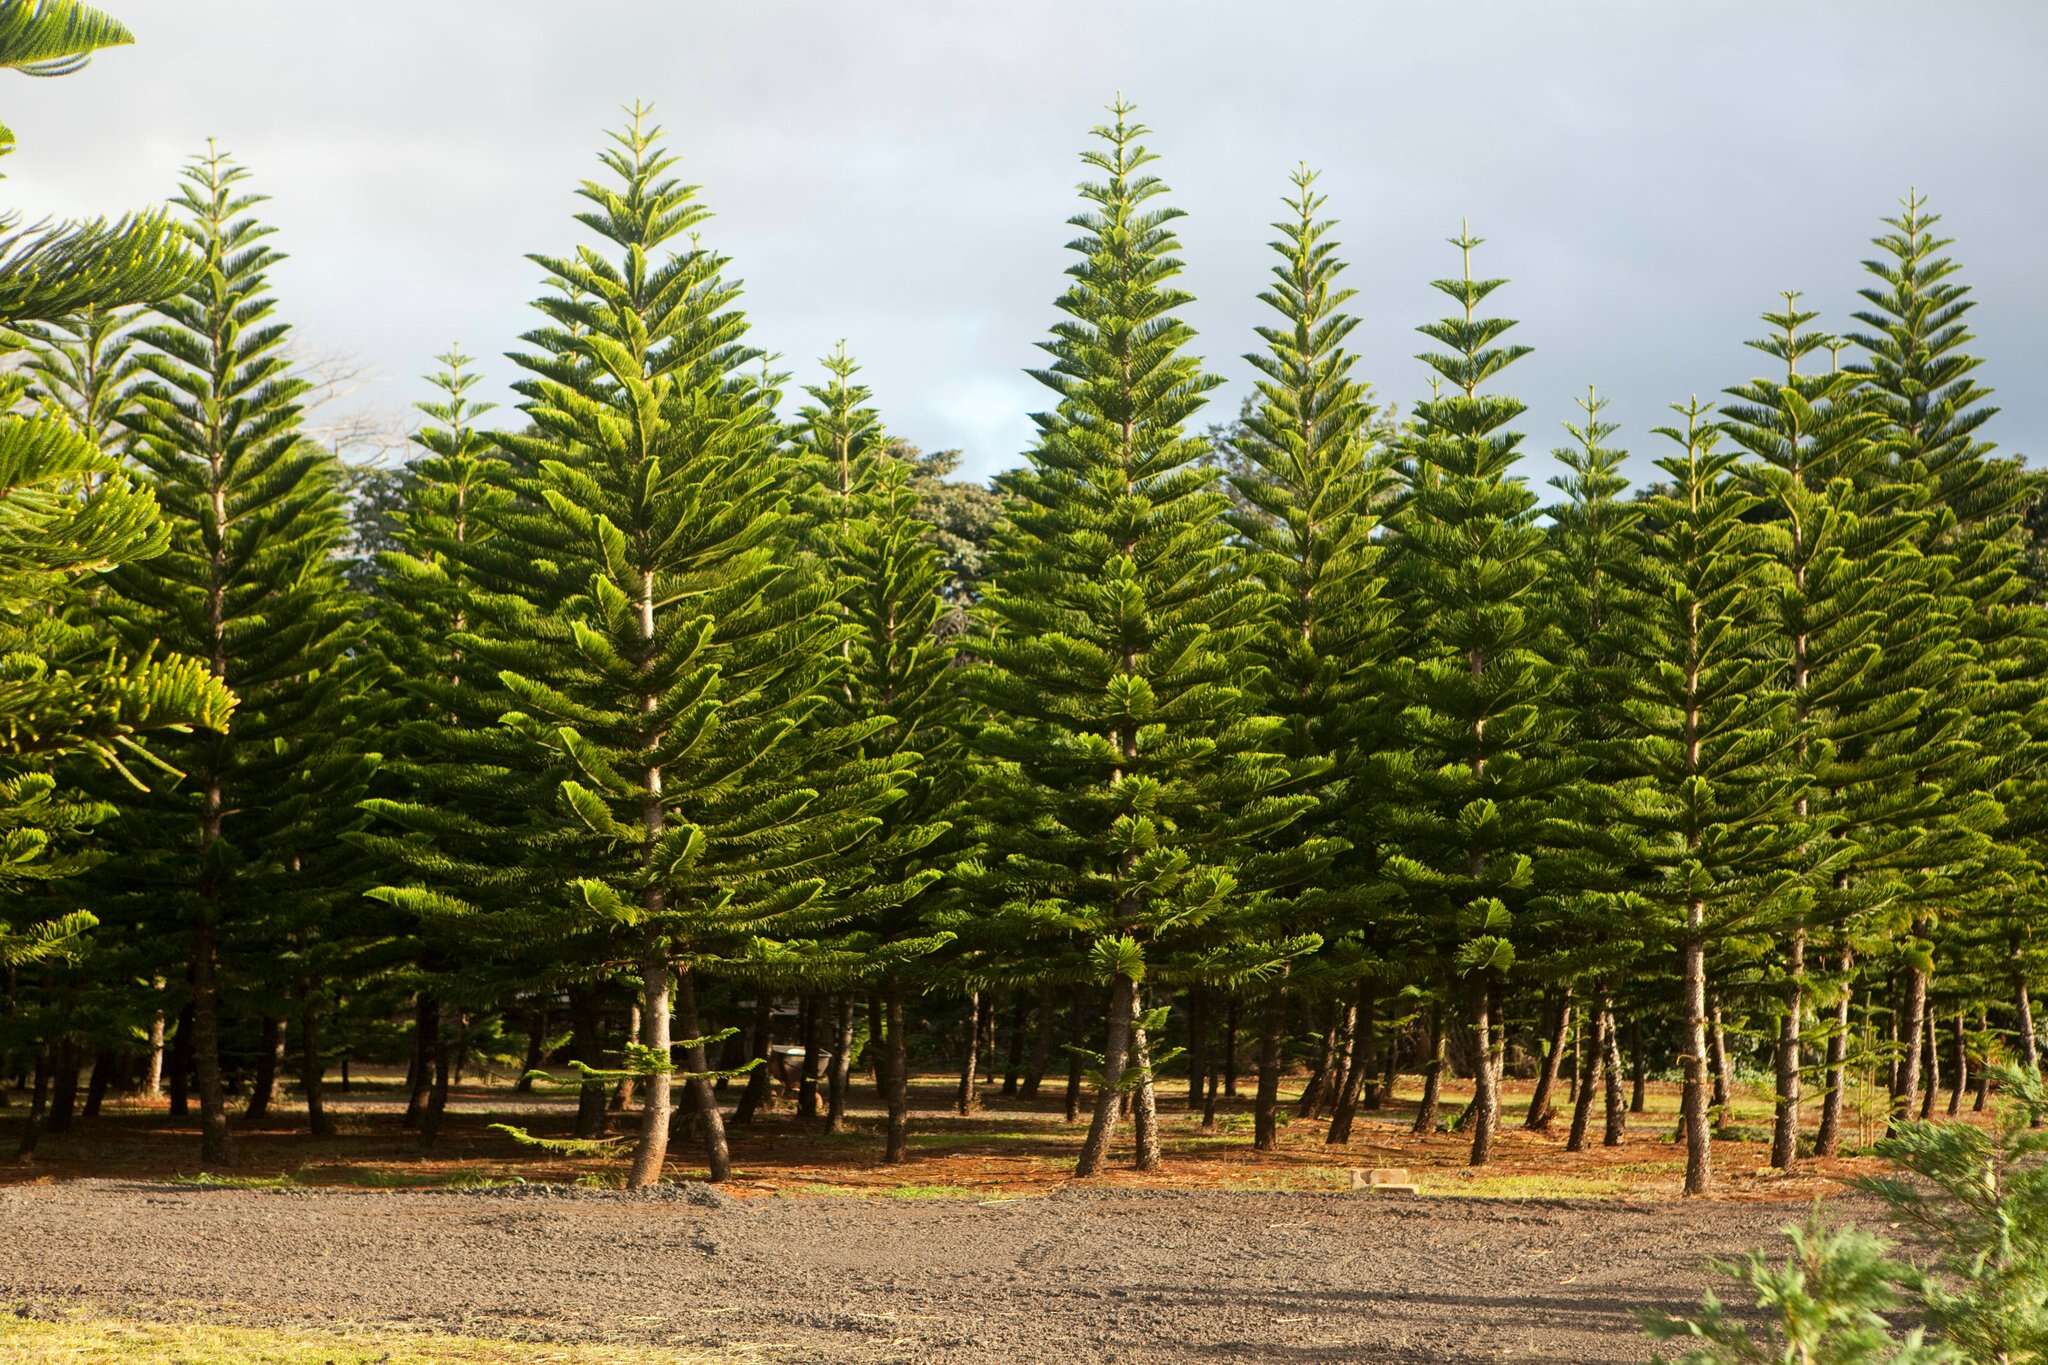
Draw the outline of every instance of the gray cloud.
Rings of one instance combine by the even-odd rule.
[[[571,194],[624,101],[650,99],[717,216],[705,231],[746,280],[756,339],[808,380],[816,357],[843,336],[862,358],[893,429],[927,446],[961,446],[981,474],[1016,462],[1044,393],[1023,372],[1054,313],[1085,131],[1119,88],[1138,101],[1178,204],[1201,350],[1232,383],[1211,411],[1223,416],[1243,389],[1278,198],[1297,159],[1321,168],[1353,267],[1365,367],[1385,397],[1407,403],[1424,389],[1414,324],[1442,311],[1426,281],[1456,268],[1447,238],[1464,215],[1488,241],[1480,265],[1516,282],[1497,297],[1537,353],[1510,373],[1533,453],[1549,450],[1587,383],[1600,386],[1644,465],[1665,403],[1755,374],[1762,360],[1741,345],[1779,289],[1802,288],[1829,326],[1846,326],[1866,242],[1909,184],[1931,194],[1982,302],[1973,319],[2003,411],[1991,431],[2008,449],[2048,449],[2048,409],[2033,378],[2048,367],[2048,276],[2037,267],[2048,93],[2033,67],[2048,44],[2048,8],[2017,0],[1964,3],[1476,4],[950,3],[706,5],[478,0],[322,5],[244,0],[100,0],[130,21],[141,41],[68,80],[6,83],[0,112],[23,139],[4,192],[33,211],[101,212],[164,197],[184,159],[215,135],[253,169],[289,259],[274,281],[307,349],[358,354],[377,374],[350,402],[395,414],[423,393],[415,375],[451,340],[480,355],[500,399],[539,273],[522,256],[574,241]]]

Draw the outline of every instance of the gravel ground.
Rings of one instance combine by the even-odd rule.
[[[1766,1243],[1802,1210],[1781,1204],[1636,1205],[1383,1196],[1069,1189],[1049,1197],[987,1202],[834,1197],[733,1199],[702,1185],[666,1188],[658,1198],[540,1186],[477,1192],[210,1189],[96,1180],[0,1189],[0,1308],[90,1307],[133,1318],[202,1318],[267,1326],[360,1323],[540,1340],[629,1341],[730,1348],[774,1360],[1003,1362],[1130,1361],[1643,1361],[1649,1352],[1633,1311],[1688,1307],[1712,1278],[1700,1262]]]

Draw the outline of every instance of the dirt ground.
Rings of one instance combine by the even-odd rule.
[[[1697,1205],[1069,1187],[1051,1195],[997,1199],[735,1198],[694,1184],[666,1187],[658,1197],[536,1186],[463,1191],[203,1188],[95,1180],[0,1188],[0,1310],[97,1312],[255,1324],[368,1325],[554,1341],[616,1341],[718,1349],[740,1360],[1062,1362],[1085,1358],[1132,1361],[1641,1361],[1650,1353],[1634,1311],[1686,1308],[1711,1281],[1700,1260],[1765,1244],[1799,1208],[1750,1200]]]

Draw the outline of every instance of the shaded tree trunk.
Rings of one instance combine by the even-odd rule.
[[[431,1087],[419,1123],[419,1139],[422,1149],[431,1148],[437,1140],[445,1113],[450,1082],[454,1051],[442,1010],[436,1009],[437,1026],[432,1042]]]
[[[800,1022],[803,1053],[798,1094],[797,1115],[801,1122],[808,1123],[818,1119],[818,1099],[820,1068],[821,1001],[814,995],[806,995],[801,1002]]]
[[[1626,1136],[1627,1111],[1622,1092],[1624,1074],[1619,1038],[1619,1028],[1610,1008],[1605,1029],[1604,1089],[1606,1106],[1603,1145],[1617,1147]]]
[[[1374,994],[1371,979],[1361,977],[1351,1011],[1353,1023],[1344,1081],[1337,1096],[1325,1145],[1348,1145],[1362,1092],[1373,1069]]]
[[[1629,1030],[1629,1052],[1631,1091],[1629,1109],[1632,1114],[1646,1113],[1646,1052],[1640,1010],[1631,1015]]]
[[[638,1077],[628,1072],[617,1082],[610,1097],[608,1106],[611,1111],[626,1112],[636,1103]],[[630,1006],[624,1031],[621,1037],[620,1059],[622,1067],[628,1055],[627,1043],[638,1041],[644,1036],[643,1004],[637,1001]]]
[[[169,1112],[171,1116],[182,1118],[188,1116],[190,1079],[194,1070],[193,1061],[194,1007],[188,1000],[180,1012],[170,1058],[170,1093]]]
[[[213,911],[210,905],[199,912],[194,936],[192,1057],[199,1099],[201,1130],[201,1167],[213,1168],[233,1166],[234,1148],[228,1125],[221,1068],[218,969],[218,956]]]
[[[1057,998],[1053,987],[1047,983],[1041,989],[1035,1014],[1030,1059],[1021,1090],[1022,1098],[1035,1098],[1039,1094],[1043,1079],[1049,1069],[1055,1032],[1058,1026]]]
[[[1296,1105],[1297,1118],[1312,1118],[1318,1111],[1340,1041],[1342,1010],[1334,1002],[1326,1006],[1324,1026],[1320,1038],[1315,1062]]]
[[[1560,1073],[1571,1024],[1572,1007],[1569,989],[1560,994],[1555,1006],[1553,1024],[1544,1057],[1524,1120],[1525,1130],[1542,1131],[1548,1128],[1554,1116],[1550,1100]]]
[[[73,1039],[65,1038],[60,1040],[53,1051],[54,1066],[48,1110],[44,1120],[44,1131],[59,1134],[69,1131],[75,1111],[77,1096],[77,1079],[80,1066],[79,1047]]]
[[[1837,963],[1844,985],[1836,1005],[1826,1052],[1826,1087],[1815,1142],[1815,1155],[1833,1157],[1839,1148],[1842,1130],[1842,1117],[1846,1100],[1847,1058],[1851,1026],[1852,997],[1847,985],[1854,962],[1853,952],[1845,946]]]
[[[516,1093],[531,1093],[534,1087],[533,1073],[540,1070],[545,1062],[548,1021],[548,1012],[544,1004],[536,1004],[529,1013],[527,1038],[520,1076],[514,1087]]]
[[[1775,1057],[1774,1127],[1770,1163],[1775,1169],[1788,1170],[1796,1163],[1801,1103],[1801,1033],[1804,1004],[1804,957],[1806,937],[1802,929],[1792,934],[1787,955],[1787,995],[1779,1029]]]
[[[1142,994],[1134,990],[1131,1032],[1131,1061],[1138,1071],[1137,1083],[1132,1092],[1132,1106],[1135,1142],[1134,1164],[1138,1170],[1150,1171],[1158,1168],[1161,1158],[1155,1087],[1151,1073],[1151,1054],[1147,1029],[1144,1022]]]
[[[1494,1040],[1497,1015],[1496,986],[1489,970],[1474,984],[1472,1006],[1475,1049],[1475,1089],[1471,1110],[1473,1137],[1468,1164],[1478,1167],[1490,1161],[1494,1136],[1498,1127],[1500,1104],[1499,1044]]]
[[[1208,991],[1198,986],[1189,989],[1187,1002],[1188,1020],[1188,1112],[1198,1112],[1202,1105],[1209,1062],[1206,1043],[1209,1024]]]
[[[1905,976],[1902,1004],[1900,1066],[1899,1078],[1891,1097],[1891,1119],[1894,1124],[1899,1120],[1912,1118],[1920,1105],[1923,1073],[1923,1057],[1926,1051],[1928,973],[1916,964],[1909,964]],[[1925,935],[1926,925],[1916,922],[1914,929],[1915,935]]]
[[[1068,1010],[1069,1036],[1068,1066],[1064,1097],[1064,1119],[1069,1124],[1078,1122],[1081,1106],[1080,1095],[1083,1076],[1082,1044],[1085,1040],[1085,1017],[1081,994],[1077,992]]]
[[[1006,1063],[1001,1094],[1006,1097],[1014,1097],[1018,1095],[1023,1076],[1026,1033],[1025,1024],[1029,1007],[1020,994],[1012,1002]]]
[[[836,1134],[846,1132],[845,1108],[851,1072],[855,1030],[854,1021],[854,1001],[850,994],[842,993],[838,996],[835,1041],[828,1080],[826,1133]]]
[[[46,1120],[52,1064],[49,1051],[47,1048],[37,1051],[34,1061],[30,1108],[15,1154],[16,1161],[25,1164],[33,1161]]]
[[[245,1107],[245,1119],[259,1121],[267,1118],[274,1098],[277,1075],[285,1054],[285,1034],[282,1019],[266,1016],[261,1021],[256,1071],[249,1098]]]
[[[1732,1079],[1722,1007],[1716,999],[1710,1007],[1713,1080],[1712,1104],[1717,1124],[1724,1123],[1732,1098]]]
[[[1947,1114],[1953,1117],[1960,1113],[1962,1096],[1969,1086],[1969,1063],[1967,1047],[1967,1031],[1963,1009],[1958,1007],[1953,1017],[1952,1038],[1952,1075],[1950,1095],[1947,1106]]]
[[[982,992],[972,991],[968,996],[964,1037],[964,1049],[956,1098],[957,1112],[963,1116],[971,1115],[978,1106],[977,1086],[979,1065],[978,1050],[980,1034]]]
[[[1590,1011],[1591,1029],[1581,1029],[1585,1063],[1577,1068],[1576,1083],[1577,1088],[1566,1150],[1572,1152],[1585,1150],[1593,1102],[1605,1069],[1610,1014],[1603,999],[1598,1008]]]
[[[1935,1100],[1941,1084],[1939,1061],[1939,1049],[1934,1018],[1930,1010],[1924,1017],[1923,1035],[1925,1039],[1925,1076],[1918,1107],[1919,1118],[1923,1121],[1932,1121]]]
[[[302,982],[300,991],[301,1009],[299,1047],[299,1081],[307,1105],[309,1133],[316,1138],[334,1137],[337,1131],[335,1123],[324,1107],[324,1060],[322,1055],[320,1007],[318,998],[308,982]]]
[[[1445,1035],[1441,1007],[1433,1001],[1427,1008],[1427,1045],[1422,1067],[1423,1090],[1412,1128],[1415,1135],[1433,1134],[1438,1126],[1442,1075],[1445,1058]]]
[[[103,1048],[96,1051],[80,1116],[86,1119],[97,1118],[107,1089],[120,1059],[112,1049]]]
[[[886,1038],[883,1067],[887,1128],[884,1163],[899,1164],[907,1159],[907,1044],[905,1036],[905,1013],[901,986],[893,981],[887,987],[884,1011]]]
[[[570,1054],[587,1067],[601,1067],[603,1059],[602,1018],[599,993],[593,986],[572,987],[569,993],[571,1017]],[[603,1135],[607,1124],[607,1092],[602,1080],[585,1079],[579,1089],[579,1102],[574,1134],[577,1139],[593,1139]]]
[[[401,1125],[408,1129],[417,1129],[431,1094],[435,1039],[439,1031],[439,1003],[432,995],[421,993],[416,998],[415,1007],[413,1060],[408,1073],[408,1103]]]
[[[772,998],[763,991],[756,995],[749,1031],[748,1047],[749,1058],[756,1062],[749,1073],[732,1121],[736,1125],[753,1124],[759,1106],[769,1095],[771,1080],[767,1062],[772,1024]]]
[[[702,1075],[709,1069],[702,1040],[704,1034],[696,997],[694,971],[685,963],[675,970],[675,993],[678,1021],[686,1039],[693,1044],[684,1049],[684,1069],[697,1074],[685,1083],[685,1093],[691,1110],[697,1117],[697,1127],[705,1148],[708,1181],[724,1181],[731,1177],[730,1149],[723,1114],[708,1080]]]
[[[1223,1063],[1224,1094],[1231,1098],[1237,1097],[1239,1092],[1239,1055],[1238,1038],[1240,1003],[1234,992],[1227,1001]]]
[[[1261,1014],[1257,1085],[1255,1099],[1255,1150],[1273,1150],[1277,1145],[1278,1087],[1282,1056],[1282,1042],[1288,1014],[1287,990],[1284,981],[1268,991]]]
[[[1119,972],[1113,979],[1107,1013],[1103,1083],[1097,1096],[1092,1120],[1076,1168],[1077,1178],[1098,1174],[1105,1159],[1114,1128],[1135,1014],[1135,981]]]

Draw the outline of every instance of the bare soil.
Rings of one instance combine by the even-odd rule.
[[[358,1324],[550,1341],[623,1342],[720,1349],[738,1358],[850,1361],[1062,1362],[1085,1358],[1131,1361],[1643,1361],[1650,1352],[1634,1313],[1688,1308],[1712,1279],[1701,1260],[1766,1244],[1799,1207],[1748,1200],[1687,1204],[1068,1187],[1050,1195],[1006,1198],[734,1197],[700,1185],[665,1186],[652,1196],[545,1186],[466,1191],[193,1188],[142,1182],[90,1180],[0,1188],[0,1311],[98,1311],[151,1320],[194,1318],[265,1326]],[[1839,1216],[1870,1212],[1848,1196],[1829,1205]]]

